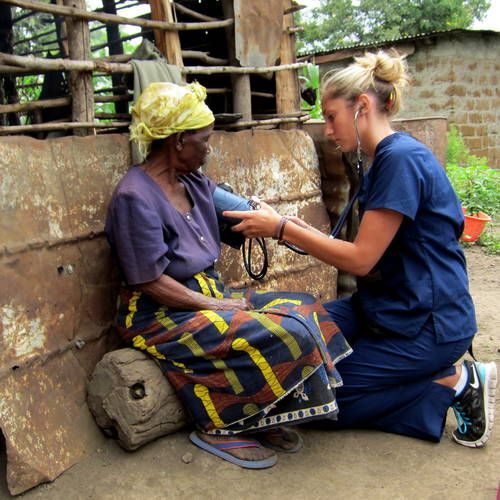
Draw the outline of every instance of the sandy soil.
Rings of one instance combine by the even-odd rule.
[[[26,500],[133,499],[197,499],[236,498],[249,499],[272,498],[303,499],[387,499],[496,499],[500,482],[500,429],[498,425],[486,449],[471,450],[455,444],[448,438],[455,425],[455,420],[450,411],[445,435],[440,445],[373,431],[350,431],[332,432],[304,430],[305,447],[300,453],[291,455],[282,454],[274,468],[263,471],[248,471],[213,457],[189,444],[186,432],[164,437],[133,453],[124,452],[111,439],[105,446],[58,478],[54,483],[40,486],[18,497]],[[495,361],[500,369],[500,289],[499,256],[487,256],[478,248],[470,248],[467,252],[472,294],[476,303],[479,329],[474,345],[476,356],[482,360]],[[8,498],[3,464],[0,476],[0,498]],[[181,458],[188,453],[192,453],[192,461],[186,465]],[[497,401],[497,415],[500,415],[500,403]]]

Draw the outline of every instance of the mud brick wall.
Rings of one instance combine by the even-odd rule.
[[[499,81],[500,59],[500,33],[485,31],[456,30],[448,33],[440,33],[423,37],[415,40],[403,40],[364,48],[333,52],[316,57],[322,74],[330,69],[347,66],[352,60],[352,56],[360,55],[366,50],[371,51],[393,47],[406,55],[412,78],[412,84],[405,100],[404,108],[399,115],[403,119],[422,117],[439,116],[446,118],[449,124],[456,124],[473,154],[487,157],[490,167],[500,168],[500,92]]]
[[[413,83],[402,114],[405,118],[433,114],[443,115],[447,117],[450,124],[456,124],[473,154],[487,157],[491,167],[500,168],[500,89],[499,84],[500,56],[500,33],[495,36],[471,34],[464,37],[441,37],[432,44],[428,45],[419,44],[416,48],[415,53],[409,56],[409,64],[413,77]]]

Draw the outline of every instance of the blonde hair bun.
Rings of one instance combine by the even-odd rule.
[[[392,116],[398,112],[402,104],[402,94],[409,81],[409,76],[405,59],[396,50],[392,49],[387,52],[381,50],[376,53],[366,53],[362,56],[354,58],[354,62],[345,68],[328,72],[323,77],[321,93],[323,98],[336,98],[341,97],[353,102],[363,93],[372,92],[378,99],[380,111]]]
[[[368,71],[376,78],[402,88],[408,84],[408,78],[407,65],[405,59],[398,54],[394,49],[389,52],[379,51],[376,53],[367,53],[363,56],[355,58],[355,62]]]

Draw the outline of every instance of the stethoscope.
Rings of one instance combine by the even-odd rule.
[[[354,194],[346,206],[341,213],[337,222],[333,228],[329,236],[330,239],[335,239],[339,234],[347,218],[351,212],[354,204],[358,197],[363,183],[364,173],[361,145],[361,140],[358,127],[358,119],[360,111],[359,107],[354,114],[354,125],[356,136],[357,145],[356,149],[357,157],[357,163],[356,168],[359,182]],[[283,245],[301,255],[307,255],[309,254],[296,246],[284,240]]]

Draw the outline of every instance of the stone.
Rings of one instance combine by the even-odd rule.
[[[192,453],[188,452],[182,456],[182,461],[186,464],[192,463],[193,457]]]
[[[169,382],[154,359],[136,349],[124,348],[107,353],[97,365],[88,384],[88,405],[98,425],[106,435],[116,438],[121,446],[128,450],[133,450],[161,436],[175,432],[187,424],[190,420],[186,411]]]

